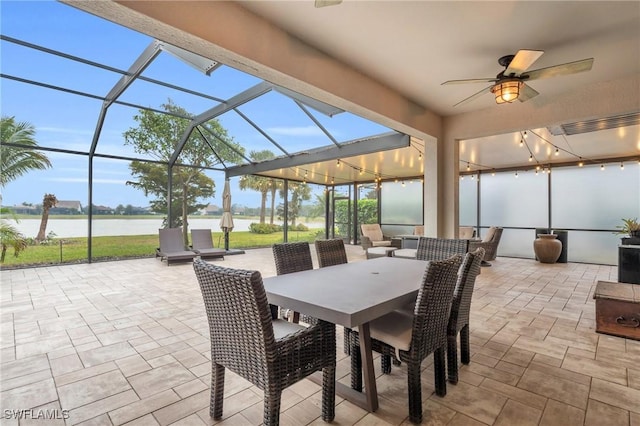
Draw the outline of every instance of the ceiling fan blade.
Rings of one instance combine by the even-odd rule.
[[[492,86],[489,86],[472,95],[453,105],[454,107],[468,103],[486,93],[489,93]]]
[[[539,50],[519,50],[515,56],[511,61],[508,66],[504,72],[504,76],[517,76],[521,74],[529,68],[544,52]]]
[[[315,7],[318,8],[329,6],[337,5],[343,2],[341,1],[343,0],[315,0]]]
[[[524,102],[540,94],[538,92],[529,86],[527,84],[523,83],[519,94],[518,99],[520,102]]]
[[[488,83],[495,82],[498,80],[495,78],[483,78],[479,79],[472,79],[452,80],[446,81],[440,84],[443,85],[459,84],[474,83]]]
[[[557,76],[566,75],[583,72],[591,70],[594,60],[593,58],[590,58],[577,61],[535,70],[524,73],[522,77],[526,76],[530,80],[548,78]]]

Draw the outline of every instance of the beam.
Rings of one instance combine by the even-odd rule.
[[[262,95],[273,89],[273,84],[266,82],[262,82],[234,96],[222,104],[216,106],[194,117],[188,127],[183,134],[174,152],[169,161],[170,167],[174,164],[182,151],[190,135],[195,127],[204,123],[233,109]]]
[[[261,173],[263,172],[315,163],[367,154],[406,147],[410,145],[410,136],[393,132],[358,140],[343,143],[340,147],[336,146],[327,146],[310,150],[305,152],[294,154],[288,157],[282,157],[253,164],[249,164],[231,167],[227,171],[227,176],[230,177]]]

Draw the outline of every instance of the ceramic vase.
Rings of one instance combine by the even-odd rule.
[[[562,250],[562,243],[557,239],[557,235],[553,234],[538,234],[536,239],[533,244],[536,256],[541,263],[555,263],[558,259]]]

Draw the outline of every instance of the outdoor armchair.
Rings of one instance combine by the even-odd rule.
[[[226,251],[220,248],[214,248],[211,229],[192,229],[191,231],[192,249],[202,258],[224,258]]]
[[[436,395],[441,396],[446,395],[446,376],[445,355],[447,343],[447,327],[457,275],[462,259],[462,255],[455,255],[449,259],[438,261],[429,261],[417,296],[413,316],[397,310],[370,322],[370,331],[372,342],[372,349],[382,354],[385,359],[395,358],[407,363],[408,385],[408,400],[410,421],[420,423],[422,418],[421,363],[429,354],[434,353],[434,367]],[[352,387],[357,390],[362,390],[362,363],[357,332],[354,328],[351,340],[351,367]]]
[[[204,262],[198,258],[193,265],[201,289],[209,325],[211,349],[211,372],[210,417],[220,419],[223,414],[224,382],[225,370],[227,368],[252,383],[264,392],[263,425],[279,425],[282,390],[317,371],[322,371],[323,376],[322,397],[322,419],[330,423],[335,417],[335,379],[336,357],[335,325],[321,320],[307,328],[281,320],[272,320],[260,272],[226,268]]]
[[[361,224],[361,243],[362,247],[365,251],[371,247],[380,247],[391,246],[391,240],[384,237],[381,228],[379,224]]]
[[[156,257],[160,257],[162,261],[166,259],[167,265],[177,261],[192,261],[197,254],[193,251],[187,249],[184,244],[182,228],[167,228],[165,229],[159,229],[159,243],[160,247],[156,250]]]
[[[495,227],[491,226],[487,231],[482,241],[474,241],[470,242],[469,246],[469,250],[475,250],[481,247],[485,249],[485,253],[483,261],[481,266],[492,266],[488,262],[496,259],[498,246],[500,241],[503,230],[503,228],[499,227]]]

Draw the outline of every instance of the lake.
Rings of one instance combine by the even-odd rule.
[[[139,235],[150,235],[157,234],[162,225],[162,218],[156,219],[98,219],[93,221],[92,236]],[[86,220],[76,219],[49,219],[47,227],[47,233],[53,231],[58,238],[88,237],[88,226]],[[17,225],[13,220],[6,219],[26,236],[35,238],[38,232],[41,220],[37,219],[21,219]],[[189,218],[189,229],[208,228],[215,232],[220,232],[220,217],[213,218]],[[234,231],[248,231],[250,223],[257,223],[259,219],[240,219],[234,217]],[[324,228],[324,222],[310,222],[305,225],[315,228]],[[275,221],[279,224],[283,222]]]

